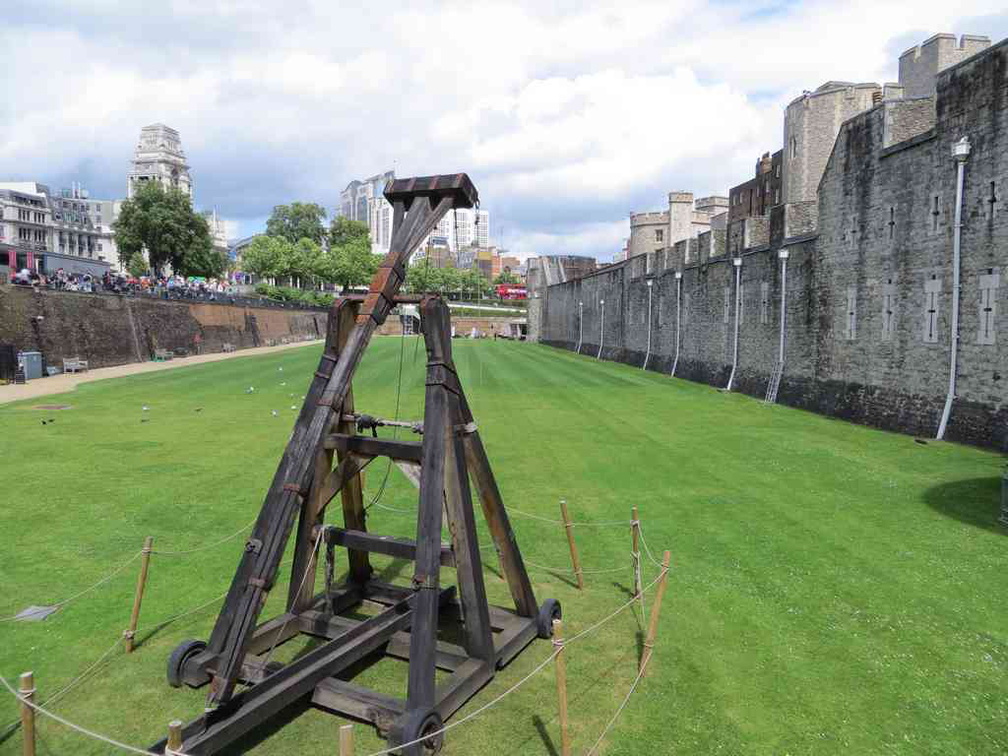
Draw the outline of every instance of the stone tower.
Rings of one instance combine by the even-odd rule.
[[[159,122],[142,128],[128,177],[127,196],[131,198],[140,184],[149,181],[158,181],[164,186],[179,189],[191,197],[192,193],[192,181],[185,155],[182,149],[179,132]]]

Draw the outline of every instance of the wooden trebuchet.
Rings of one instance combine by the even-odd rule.
[[[357,435],[352,379],[372,334],[398,302],[415,298],[398,297],[408,257],[449,209],[476,205],[476,190],[464,174],[392,181],[384,192],[394,209],[392,246],[365,297],[340,298],[330,312],[325,348],[293,431],[208,642],[186,641],[169,658],[168,682],[196,687],[209,683],[207,714],[181,728],[182,749],[189,756],[212,754],[229,747],[267,719],[307,697],[317,707],[371,723],[406,755],[440,749],[442,723],[536,637],[550,637],[561,607],[552,598],[538,607],[517,543],[452,359],[448,306],[437,296],[420,300],[421,324],[428,354],[422,442]],[[360,472],[375,458],[385,456],[414,475],[419,466],[419,502],[415,540],[368,533]],[[514,611],[488,605],[470,488],[475,487],[515,605]],[[353,684],[350,671],[383,655],[409,661],[405,698],[390,696]],[[292,532],[296,539],[285,613],[260,624],[259,611],[276,580],[280,560]],[[369,555],[374,553],[412,560],[416,565],[408,586],[374,579]],[[304,633],[324,641],[285,665],[272,659],[274,647]],[[331,585],[337,546],[347,549],[348,577],[343,584]],[[320,544],[324,540],[327,563],[326,589],[316,594],[314,579]],[[342,526],[324,524],[325,511],[336,494],[341,494]],[[365,618],[345,616],[366,601],[383,609]],[[455,568],[454,586],[441,586],[441,567]],[[451,543],[441,543],[442,509],[447,519]],[[438,669],[451,673],[436,685]],[[167,746],[163,740],[152,748],[159,753]],[[248,687],[235,694],[238,682]]]

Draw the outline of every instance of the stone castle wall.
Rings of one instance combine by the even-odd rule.
[[[41,351],[47,365],[62,367],[63,358],[84,358],[94,368],[150,360],[155,349],[178,349],[206,353],[223,351],[223,343],[231,343],[238,349],[265,345],[286,338],[325,338],[326,311],[251,307],[201,302],[167,301],[154,298],[136,298],[71,292],[35,291],[26,287],[1,286],[0,291],[0,343],[12,343],[18,351]]]
[[[930,436],[937,430],[948,387],[951,344],[952,258],[956,173],[953,145],[965,135],[973,146],[966,164],[962,237],[959,363],[956,394],[946,438],[1008,450],[1008,285],[1000,286],[1008,251],[1008,45],[1004,42],[938,75],[933,128],[919,131],[929,116],[913,102],[904,107],[910,138],[892,144],[892,108],[882,104],[843,123],[820,183],[817,204],[788,205],[756,223],[733,224],[721,249],[704,239],[606,268],[587,278],[549,287],[542,306],[541,341],[563,348],[576,349],[579,328],[578,303],[583,301],[581,354],[597,356],[601,334],[602,357],[642,367],[651,335],[650,370],[670,372],[679,348],[675,375],[725,388],[731,371],[736,316],[733,256],[742,260],[738,353],[733,389],[763,398],[778,359],[781,306],[781,251],[786,251],[785,361],[777,401],[887,429]],[[648,279],[651,283],[651,320],[647,318]]]

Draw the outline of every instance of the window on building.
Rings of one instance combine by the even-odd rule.
[[[998,201],[996,181],[992,180],[989,185],[989,193],[987,201],[989,208],[989,216],[993,218],[996,214]]]
[[[855,340],[857,335],[857,289],[856,285],[852,285],[847,288],[846,311],[846,336],[847,340]]]
[[[895,286],[890,278],[887,283],[883,285],[882,320],[882,340],[891,340],[893,333],[895,310]]]
[[[888,233],[888,237],[891,241],[894,237],[894,230],[895,226],[894,211],[894,207],[890,206],[889,210]]]
[[[730,320],[731,291],[731,287],[725,286],[723,289],[723,323],[728,324]]]
[[[939,225],[939,221],[941,213],[940,202],[940,195],[934,195],[932,199],[931,218],[931,228],[932,232],[937,232]]]
[[[769,282],[763,281],[760,285],[760,324],[769,324]]]
[[[774,204],[779,206],[780,202],[780,190],[779,188],[775,190],[774,195]]]
[[[797,141],[796,137],[792,136],[790,143],[790,158],[796,158],[797,154]]]
[[[775,166],[775,178],[780,178],[781,172],[781,168],[780,164],[779,164]]]
[[[925,297],[923,341],[927,343],[936,343],[938,339],[939,322],[938,322],[941,286],[942,281],[933,274],[930,280],[925,281]]]
[[[683,294],[683,301],[682,305],[681,318],[684,326],[688,323],[691,304],[691,296],[689,292]]]
[[[97,245],[97,251],[101,252],[102,250],[103,252],[103,246],[102,242],[98,242]]]
[[[738,291],[738,318],[740,324],[744,323],[745,303],[745,284],[740,281]]]
[[[997,291],[999,287],[999,273],[992,268],[979,277],[980,296],[979,301],[979,322],[977,343],[983,345],[994,345],[996,332],[996,307]]]
[[[664,229],[659,228],[654,230],[654,239],[656,243],[663,243],[664,239]]]

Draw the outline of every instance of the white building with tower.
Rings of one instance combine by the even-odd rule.
[[[131,198],[139,186],[148,181],[159,181],[163,186],[180,189],[192,198],[193,192],[193,184],[185,154],[182,148],[179,132],[163,124],[159,123],[143,127],[134,152],[134,156],[127,180],[127,197]]]

